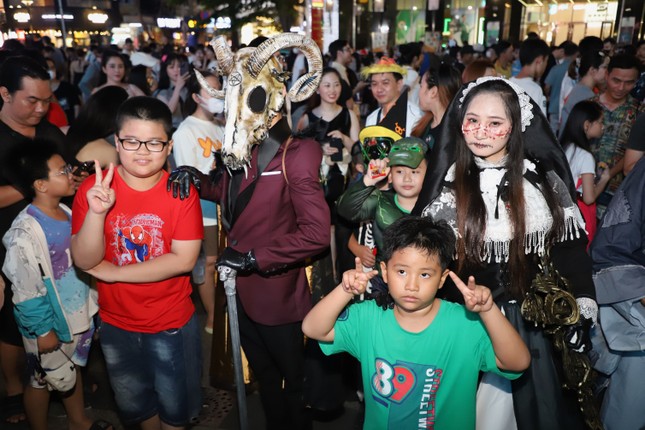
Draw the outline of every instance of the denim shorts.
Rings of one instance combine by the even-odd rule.
[[[192,418],[197,417],[201,408],[201,349],[200,332],[196,317],[194,314],[183,327],[150,334],[126,331],[104,322],[100,328],[100,342],[105,358],[109,377],[123,423],[127,426],[142,422],[158,414],[162,422],[174,426],[186,426]]]

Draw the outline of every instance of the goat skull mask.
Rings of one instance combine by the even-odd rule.
[[[247,167],[250,163],[252,146],[260,143],[267,138],[273,119],[281,112],[286,96],[293,102],[300,102],[310,97],[318,87],[322,72],[322,57],[316,44],[308,37],[291,33],[283,33],[267,40],[255,48],[242,48],[234,54],[223,37],[218,37],[211,42],[215,52],[222,75],[226,78],[226,89],[219,91],[210,87],[202,75],[196,72],[197,78],[202,86],[212,97],[225,98],[225,110],[226,120],[224,142],[222,148],[222,160],[227,167],[235,170]],[[281,50],[290,47],[298,47],[303,51],[308,62],[309,72],[298,79],[287,94],[285,85],[289,75],[273,55]]]

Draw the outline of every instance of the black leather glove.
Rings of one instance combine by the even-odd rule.
[[[581,353],[589,352],[592,348],[590,336],[590,331],[593,325],[593,321],[592,320],[581,315],[579,320],[576,324],[566,327],[565,332],[565,340],[568,347],[572,350]]]
[[[223,265],[231,268],[239,272],[252,272],[258,270],[257,262],[253,250],[246,253],[241,253],[227,246],[224,250],[217,261],[217,266]]]
[[[212,184],[216,184],[221,178],[225,170],[222,166],[224,167],[220,151],[212,153],[215,161],[215,166],[209,173],[209,179]]]
[[[200,181],[201,172],[192,166],[181,166],[171,172],[167,181],[167,191],[172,191],[173,199],[178,197],[182,200],[190,196],[190,185],[193,184],[199,192],[201,185],[201,179]]]

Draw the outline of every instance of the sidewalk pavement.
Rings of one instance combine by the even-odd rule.
[[[195,430],[218,429],[227,430],[235,430],[239,429],[237,404],[235,392],[223,390],[209,386],[210,357],[212,336],[202,332],[202,345],[204,357],[204,377],[202,381],[204,406],[198,422],[194,424],[191,428]],[[114,400],[100,348],[93,348],[90,357],[87,372],[92,383],[97,385],[96,392],[86,395],[86,411],[89,417],[95,420],[101,419],[112,423],[117,430],[124,429],[118,417]],[[313,430],[353,430],[362,428],[362,407],[358,401],[345,401],[345,413],[336,419],[326,422],[313,421]],[[264,429],[264,420],[258,392],[247,395],[247,405],[250,430]],[[67,420],[63,406],[58,400],[50,401],[48,430],[67,430]],[[0,422],[0,430],[28,430],[30,426],[25,422],[14,424]],[[0,403],[6,396],[4,382],[0,376]],[[197,313],[202,326],[205,318],[202,307],[197,303]]]

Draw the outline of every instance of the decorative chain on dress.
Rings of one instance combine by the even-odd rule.
[[[550,334],[554,348],[561,354],[564,380],[564,388],[575,391],[579,406],[588,427],[593,430],[603,429],[592,388],[596,375],[586,354],[572,350],[566,345],[565,334],[566,327],[576,324],[580,318],[580,311],[576,300],[570,292],[568,281],[555,270],[547,253],[541,258],[540,271],[531,284],[530,290],[526,295],[521,307],[521,314],[525,320],[533,322],[536,326],[541,325],[546,333]]]

